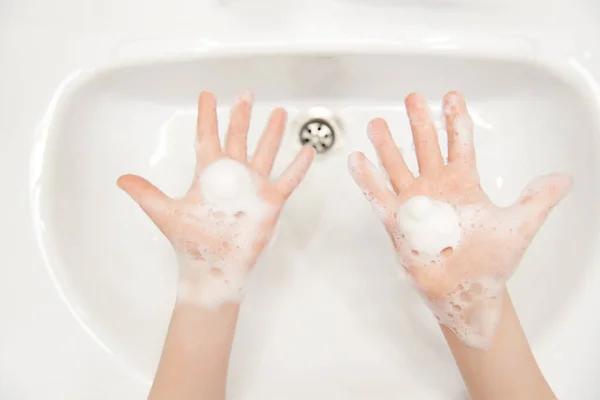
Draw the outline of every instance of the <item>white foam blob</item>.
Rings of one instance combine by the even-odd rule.
[[[452,206],[444,202],[433,200],[425,196],[419,195],[411,198],[402,204],[397,213],[397,221],[399,228],[410,248],[420,254],[432,257],[439,255],[443,250],[449,247],[454,249],[459,243],[461,234],[461,230],[458,216]]]
[[[200,177],[200,182],[204,197],[210,202],[218,203],[223,201],[228,202],[243,196],[254,195],[256,190],[252,173],[246,166],[239,162],[228,158],[221,158],[208,166],[204,171]]]
[[[221,158],[209,165],[203,172],[199,179],[203,195],[206,201],[216,209],[224,212],[228,214],[233,214],[241,212],[250,214],[249,216],[257,221],[262,215],[263,202],[258,196],[258,188],[252,171],[242,163],[228,158]]]

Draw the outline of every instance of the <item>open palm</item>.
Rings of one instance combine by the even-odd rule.
[[[128,174],[119,178],[118,185],[136,201],[172,244],[181,263],[179,296],[197,302],[206,307],[215,307],[226,301],[240,301],[246,276],[268,242],[280,212],[286,200],[302,180],[312,161],[315,151],[311,146],[304,147],[278,180],[272,182],[269,178],[283,135],[286,119],[285,110],[278,108],[273,111],[252,159],[247,159],[247,138],[252,106],[252,96],[248,93],[241,93],[232,112],[224,151],[221,147],[217,127],[216,100],[212,93],[202,92],[199,98],[196,147],[196,161],[195,176],[186,195],[179,199],[170,198],[142,177]],[[202,182],[203,173],[217,163],[225,160],[249,173],[257,190],[257,200],[251,211],[246,210],[246,205],[225,208],[207,198]]]
[[[443,107],[448,135],[448,161],[446,165],[439,147],[437,134],[425,100],[420,94],[410,94],[405,101],[411,126],[419,168],[419,177],[413,176],[392,139],[386,121],[374,119],[369,126],[369,136],[390,179],[394,192],[388,188],[384,176],[360,153],[352,153],[349,158],[349,169],[356,182],[379,214],[391,238],[401,264],[412,278],[416,286],[425,297],[439,321],[447,325],[464,340],[476,345],[485,342],[493,330],[500,314],[499,306],[505,283],[516,269],[526,249],[552,209],[569,190],[572,181],[568,175],[558,174],[537,178],[527,187],[518,201],[510,207],[502,208],[493,205],[482,189],[477,171],[473,141],[473,125],[462,96],[454,91],[445,95]],[[414,250],[400,231],[396,212],[405,201],[419,194],[451,205],[459,217],[461,242],[454,248],[446,248],[434,257],[427,257]]]

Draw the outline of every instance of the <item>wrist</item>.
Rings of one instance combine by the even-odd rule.
[[[470,347],[464,343],[447,327],[442,326],[442,330],[456,362],[468,388],[472,399],[516,399],[555,399],[536,362],[507,291],[503,289],[500,316],[496,331],[491,338],[489,347],[484,350]]]
[[[465,345],[471,347],[485,350],[489,348],[491,344],[503,312],[506,287],[503,283],[498,283],[491,279],[480,279],[466,281],[456,284],[453,289],[442,296],[434,298],[430,297],[427,298],[428,305],[434,314],[439,323]]]
[[[178,294],[174,307],[173,314],[184,316],[192,322],[199,322],[206,323],[206,321],[216,322],[218,320],[223,320],[232,318],[238,316],[240,305],[239,303],[228,302],[222,303],[214,307],[208,308],[201,304],[195,301],[190,301],[188,297],[183,297]]]
[[[244,267],[236,268],[215,268],[208,266],[203,261],[201,264],[188,262],[184,263],[180,263],[180,273],[177,291],[177,302],[183,304],[188,304],[213,311],[218,310],[223,306],[227,304],[240,304],[244,295],[244,285],[250,269]]]
[[[203,348],[214,346],[219,343],[231,341],[234,333],[239,312],[239,304],[224,304],[217,309],[207,309],[191,303],[177,301],[172,315],[169,330],[170,334],[177,336],[181,339],[181,344],[186,346],[190,350],[197,350]]]
[[[163,352],[149,399],[221,399],[225,398],[225,385],[229,359],[236,325],[239,308],[238,304],[224,304],[217,309],[210,310],[189,302],[183,302],[178,300],[174,308]]]
[[[464,335],[457,333],[455,327],[448,323],[444,323],[444,318],[439,318],[435,308],[430,305],[447,339],[450,335],[454,342],[460,343],[460,345],[478,350],[484,351],[493,346],[494,338],[506,309],[512,309],[512,304],[505,285],[502,285],[498,290],[477,301],[466,304],[458,302],[460,309],[456,308],[457,303],[454,300],[456,296],[447,297],[442,300],[438,300],[439,303],[452,307],[464,317],[459,319],[463,326],[463,332],[468,329],[472,329],[472,334],[479,334],[476,340],[469,341],[464,339]],[[446,314],[446,319],[450,318]],[[439,306],[437,310],[442,309]]]

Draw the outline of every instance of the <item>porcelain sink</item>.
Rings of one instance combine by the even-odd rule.
[[[275,174],[291,159],[299,146],[299,122],[317,106],[329,111],[339,124],[334,148],[318,156],[305,181],[284,209],[276,237],[254,272],[242,312],[232,358],[230,388],[233,397],[243,399],[325,399],[406,398],[433,399],[461,398],[464,388],[434,320],[408,283],[399,278],[390,243],[378,220],[346,171],[347,154],[358,149],[377,160],[365,134],[367,121],[377,116],[386,118],[413,171],[417,169],[408,122],[403,107],[403,97],[415,89],[425,94],[435,115],[439,116],[441,96],[449,89],[464,92],[476,126],[476,145],[483,188],[497,204],[509,205],[532,177],[556,171],[571,171],[576,182],[572,194],[558,207],[536,239],[509,287],[536,354],[552,353],[593,263],[599,228],[599,211],[597,143],[598,120],[593,90],[575,69],[562,69],[549,62],[531,62],[531,50],[513,41],[495,41],[497,50],[425,53],[391,46],[322,47],[229,49],[164,59],[148,58],[80,73],[67,83],[50,110],[47,128],[36,146],[33,204],[37,237],[50,273],[74,315],[100,344],[149,382],[153,377],[174,299],[177,270],[169,245],[138,207],[114,185],[119,174],[133,172],[148,178],[172,196],[183,195],[192,176],[195,104],[200,89],[212,89],[219,98],[219,123],[223,134],[236,90],[244,88],[254,91],[256,102],[248,141],[252,152],[271,108],[282,105],[291,115]],[[445,147],[443,124],[439,123],[441,142]]]

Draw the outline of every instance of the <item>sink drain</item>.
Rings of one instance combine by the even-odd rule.
[[[300,144],[305,145],[310,144],[316,149],[317,153],[323,153],[331,149],[335,142],[336,136],[336,132],[332,125],[324,119],[319,118],[315,118],[309,120],[302,125],[300,129],[299,136]]]

